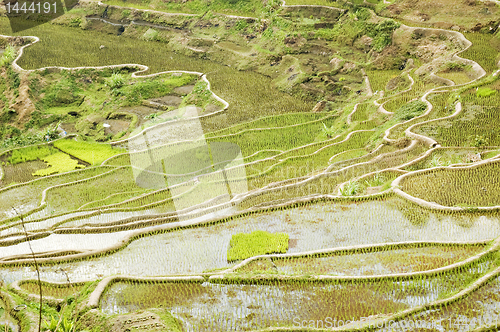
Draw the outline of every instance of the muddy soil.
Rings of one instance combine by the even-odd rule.
[[[194,87],[194,85],[187,85],[179,87],[178,87],[173,90],[173,92],[179,95],[183,96],[188,94],[191,93]]]
[[[177,107],[181,104],[182,100],[182,98],[177,96],[171,95],[168,95],[158,98],[149,99],[149,101],[163,105],[168,106],[172,106]]]
[[[138,120],[137,127],[139,127],[148,120],[144,118],[148,115],[159,112],[160,110],[158,109],[145,106],[134,106],[132,107],[128,107],[122,108],[117,111],[121,112],[132,113],[137,115],[138,116]]]
[[[110,134],[115,135],[119,133],[128,129],[130,125],[130,121],[124,120],[107,120],[104,122],[110,125],[110,127],[105,128],[105,134]]]

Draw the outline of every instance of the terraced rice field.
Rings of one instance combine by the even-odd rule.
[[[40,25],[16,34],[37,36],[41,41],[26,40],[13,48],[24,55],[1,66],[6,80],[15,80],[14,67],[23,80],[36,77],[31,91],[50,96],[49,88],[36,86],[52,79],[72,86],[101,85],[77,106],[53,106],[59,98],[76,98],[63,88],[54,92],[53,100],[39,99],[49,115],[86,113],[87,102],[117,106],[119,111],[72,124],[79,132],[20,148],[4,145],[0,157],[0,325],[13,331],[37,331],[39,311],[46,321],[42,328],[69,331],[129,331],[140,329],[167,331],[325,331],[334,328],[387,331],[404,330],[403,324],[413,324],[413,329],[435,328],[442,331],[472,331],[481,326],[494,330],[498,313],[498,282],[500,267],[499,115],[498,70],[475,43],[496,48],[490,38],[469,35],[473,45],[463,52],[466,37],[450,30],[449,58],[469,58],[467,72],[448,72],[440,76],[454,81],[455,85],[440,85],[417,72],[425,57],[415,59],[415,68],[377,69],[359,45],[347,52],[353,58],[339,59],[325,51],[360,35],[359,20],[382,29],[369,10],[343,15],[350,25],[341,29],[335,22],[315,17],[329,11],[323,7],[306,7],[313,14],[277,15],[282,3],[251,4],[232,11],[217,2],[221,13],[205,12],[205,4],[194,2],[184,11],[173,5],[131,3],[137,12],[121,8],[122,2],[114,2],[107,22],[101,12],[99,27],[127,26],[118,34],[54,24]],[[232,31],[245,31],[256,20],[226,15],[251,13],[254,7],[256,15],[270,15],[269,25],[276,35],[261,35],[269,44],[240,46],[230,38],[217,44],[220,52],[232,48],[232,56],[246,59],[234,67],[221,64],[199,50],[220,40],[202,35],[198,25],[217,23]],[[280,234],[280,250],[236,261],[227,256],[233,239],[257,231]],[[174,30],[163,15],[149,23],[146,9],[204,14],[189,23],[198,41],[171,39],[175,47],[162,41],[157,30]],[[121,120],[125,130],[107,135],[103,143],[84,138],[117,124]],[[304,40],[311,42],[311,59],[325,60],[316,67],[300,59]],[[274,45],[279,34],[292,26],[303,32]],[[102,10],[96,3],[78,8],[67,15]],[[251,248],[268,247],[271,237],[257,237]],[[254,55],[272,63],[250,71]],[[30,71],[47,66],[90,67],[76,71],[58,68]],[[328,97],[314,104],[318,85]],[[408,28],[386,23],[402,36]],[[286,55],[277,56],[273,47],[288,47]],[[299,4],[331,6],[331,2],[311,1]],[[8,30],[9,20],[0,18],[0,31]],[[138,38],[130,30],[148,27]],[[127,17],[141,14],[136,27]],[[303,30],[316,24],[321,33]],[[423,39],[427,29],[420,35],[414,31],[413,40]],[[180,25],[185,16],[173,15]],[[428,39],[438,43],[445,35]],[[368,37],[376,44],[381,36]]]

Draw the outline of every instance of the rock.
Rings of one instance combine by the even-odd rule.
[[[347,62],[347,64],[346,62],[341,70],[342,73],[347,73],[356,68],[356,65],[355,64],[351,62]]]
[[[321,101],[317,103],[314,107],[312,111],[313,112],[321,112],[325,109],[326,105],[326,101]]]
[[[354,46],[358,49],[367,51],[369,50],[371,45],[372,45],[373,40],[374,39],[366,35],[365,35],[355,41]]]
[[[333,66],[335,70],[339,69],[343,61],[342,59],[336,58],[332,58],[329,63]]]

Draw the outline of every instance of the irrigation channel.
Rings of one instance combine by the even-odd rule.
[[[419,179],[433,178],[449,185],[454,173],[475,172],[474,185],[491,192],[490,179],[499,165],[496,146],[480,149],[452,147],[462,155],[493,155],[472,164],[460,160],[446,166],[427,161],[434,155],[448,151],[433,138],[412,132],[413,126],[455,118],[464,112],[459,99],[453,104],[454,114],[434,117],[435,106],[426,98],[433,93],[453,93],[460,85],[425,89],[420,100],[426,104],[425,112],[410,120],[387,128],[384,133],[386,143],[396,142],[390,135],[397,131],[413,140],[399,149],[382,144],[353,158],[332,162],[332,158],[363,148],[355,145],[345,149],[337,148],[356,139],[365,143],[375,129],[360,129],[343,136],[331,137],[327,143],[310,143],[281,149],[252,151],[251,156],[265,156],[233,167],[256,171],[248,177],[251,188],[228,198],[224,195],[202,199],[176,213],[170,197],[161,192],[144,192],[130,199],[135,205],[112,204],[88,208],[96,201],[86,202],[79,209],[57,210],[57,187],[97,182],[110,175],[131,172],[130,164],[117,166],[108,160],[99,166],[0,189],[3,201],[0,211],[3,221],[0,231],[0,279],[6,284],[19,285],[22,280],[37,278],[31,250],[35,252],[42,280],[54,283],[100,281],[84,306],[111,316],[132,314],[138,310],[149,310],[154,316],[158,310],[166,310],[181,323],[185,331],[234,331],[296,326],[297,322],[321,321],[328,317],[336,321],[332,327],[354,326],[368,318],[372,322],[433,320],[444,331],[464,331],[492,323],[487,318],[499,314],[500,300],[496,291],[499,284],[498,251],[500,243],[500,219],[498,194],[464,202],[460,196],[468,192],[462,180],[454,184],[459,197],[442,195],[444,184],[429,195],[425,187],[418,187]],[[228,261],[228,249],[234,234],[257,231],[284,232],[289,236],[287,254],[263,254],[240,261]],[[326,154],[326,161],[311,172],[284,179],[272,172],[281,165]],[[343,194],[354,180],[367,184],[366,192],[354,199]],[[210,190],[217,181],[204,182],[201,175],[202,184],[190,185],[179,196],[192,194],[205,184]],[[478,64],[469,60],[477,75],[470,85],[484,78],[486,74]],[[383,172],[389,176],[384,182],[371,186],[368,180]],[[457,317],[467,319],[468,329],[461,330],[451,323]],[[393,115],[383,107],[395,94],[381,104],[374,100],[378,113]],[[345,119],[349,125],[354,120],[360,104],[356,104]],[[12,203],[21,204],[20,212],[26,215],[21,221],[11,208]],[[416,83],[408,71],[410,87],[400,93],[412,92]],[[139,77],[148,67],[137,64],[138,71],[132,75]],[[143,205],[136,203],[145,197],[153,200]],[[99,18],[92,18],[111,25],[119,24]],[[304,124],[320,126],[318,119]],[[270,128],[250,128],[257,133]],[[243,131],[217,138],[242,135]],[[399,330],[390,326],[379,331]],[[208,67],[196,62],[197,69]],[[369,85],[368,76],[364,75],[365,84]],[[451,55],[456,59],[461,50]],[[368,187],[377,187],[372,194]]]

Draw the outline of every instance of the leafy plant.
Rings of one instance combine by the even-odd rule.
[[[360,191],[361,187],[358,181],[356,180],[352,180],[344,184],[344,185],[340,190],[341,195],[344,196],[353,196],[357,194]]]
[[[368,187],[374,187],[382,185],[387,181],[385,177],[379,173],[376,173],[370,180],[366,180],[365,183]]]
[[[443,166],[443,162],[441,161],[441,157],[439,156],[433,156],[433,157],[429,163],[430,168],[431,167],[434,167]]]
[[[111,78],[106,79],[106,85],[112,89],[118,89],[122,87],[125,83],[125,76],[121,74],[115,73],[110,77]]]
[[[51,316],[51,318],[50,322],[44,320],[44,325],[43,323],[42,331],[47,331],[56,332],[56,328],[58,327],[58,320],[53,317],[55,316]]]
[[[322,132],[326,137],[331,138],[334,136],[336,131],[335,130],[333,127],[327,127],[325,123],[322,122],[322,127],[323,125]]]
[[[1,58],[0,59],[0,67],[4,67],[5,66],[10,65],[15,58],[15,48],[10,45],[8,45],[5,49],[3,54]]]

